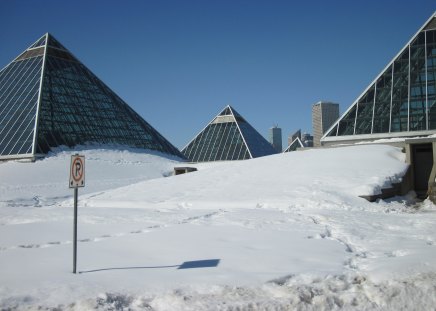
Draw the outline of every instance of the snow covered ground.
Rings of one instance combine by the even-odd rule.
[[[94,310],[325,310],[434,310],[436,305],[436,207],[427,201],[416,206],[410,196],[371,204],[358,196],[373,194],[401,179],[407,168],[400,149],[381,145],[358,146],[287,153],[245,161],[198,164],[198,172],[171,177],[174,166],[186,166],[173,159],[131,150],[84,149],[79,152],[86,156],[86,187],[79,190],[79,218],[78,275],[72,274],[72,190],[68,188],[68,169],[71,151],[59,150],[43,160],[32,163],[9,162],[0,164],[0,309],[35,310]]]

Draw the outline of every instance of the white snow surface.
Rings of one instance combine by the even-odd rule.
[[[338,148],[309,150],[282,154],[244,161],[188,164],[160,155],[132,150],[89,149],[85,147],[78,151],[86,156],[86,188],[79,188],[78,274],[72,274],[73,191],[67,187],[71,150],[58,150],[42,160],[32,163],[12,162],[0,163],[0,310],[349,310],[434,310],[436,303],[436,208],[430,201],[416,202],[412,195],[371,203],[358,196],[375,194],[401,179],[407,169],[401,149],[382,145],[364,145]],[[199,171],[171,177],[174,166],[196,166]]]

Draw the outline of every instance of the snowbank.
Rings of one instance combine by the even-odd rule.
[[[304,310],[365,310],[430,309],[435,305],[436,273],[436,230],[436,208],[429,202],[416,206],[405,198],[370,203],[357,196],[372,194],[400,179],[407,169],[402,152],[394,147],[369,145],[288,153],[245,161],[196,165],[200,171],[183,175],[167,177],[178,162],[157,156],[126,151],[83,150],[87,162],[87,187],[80,191],[79,210],[78,275],[72,274],[72,191],[67,188],[69,152],[64,151],[36,163],[0,163],[1,185],[0,228],[0,309],[34,310],[39,309],[94,310],[275,310],[299,309]]]
[[[399,182],[406,171],[405,155],[401,153],[399,149],[387,146],[378,146],[370,145],[364,146],[311,150],[300,152],[292,152],[254,159],[249,161],[227,162],[223,165],[212,164],[209,168],[206,164],[200,164],[202,169],[198,172],[179,176],[163,180],[154,180],[142,182],[83,199],[85,206],[122,207],[126,201],[128,207],[144,207],[144,203],[152,203],[163,202],[173,204],[187,204],[191,207],[202,206],[211,202],[215,205],[219,202],[226,204],[245,204],[249,202],[254,205],[275,202],[287,204],[304,196],[309,199],[313,197],[318,201],[326,194],[355,197],[380,193],[381,189],[390,187],[392,183]]]
[[[115,148],[111,149],[95,146],[77,146],[74,151],[67,148],[57,148],[46,157],[33,163],[20,161],[0,162],[0,205],[35,206],[49,205],[71,196],[71,191],[68,187],[69,171],[71,156],[77,152],[86,156],[86,187],[81,189],[80,193],[91,193],[111,189],[141,181],[170,175],[175,165],[180,165],[180,159],[152,151],[130,148]]]

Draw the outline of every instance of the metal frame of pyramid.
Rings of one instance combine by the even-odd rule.
[[[189,161],[194,162],[224,161],[249,159],[273,154],[277,153],[269,142],[252,127],[235,109],[228,105],[201,130],[181,151]]]
[[[44,156],[51,148],[63,145],[71,147],[82,144],[105,144],[126,146],[153,150],[183,158],[179,150],[170,143],[121,99],[51,35],[47,33],[38,40],[0,71],[0,160],[23,158],[35,159]]]
[[[421,136],[436,134],[436,11],[424,24],[409,41],[354,102],[340,118],[329,128],[321,139],[322,144],[326,145],[338,142],[366,140],[386,138]]]

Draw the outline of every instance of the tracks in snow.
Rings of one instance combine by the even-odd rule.
[[[221,209],[214,212],[210,212],[206,214],[188,217],[165,224],[148,226],[144,228],[133,230],[132,231],[113,234],[104,234],[97,237],[91,238],[86,238],[78,239],[78,242],[81,243],[98,242],[113,238],[121,237],[130,235],[143,234],[156,230],[168,227],[179,225],[194,223],[198,221],[211,219],[216,216],[228,211]],[[38,244],[22,244],[13,246],[5,247],[0,247],[0,252],[5,251],[20,249],[32,249],[45,248],[65,245],[74,243],[68,239],[67,241],[54,241]]]

